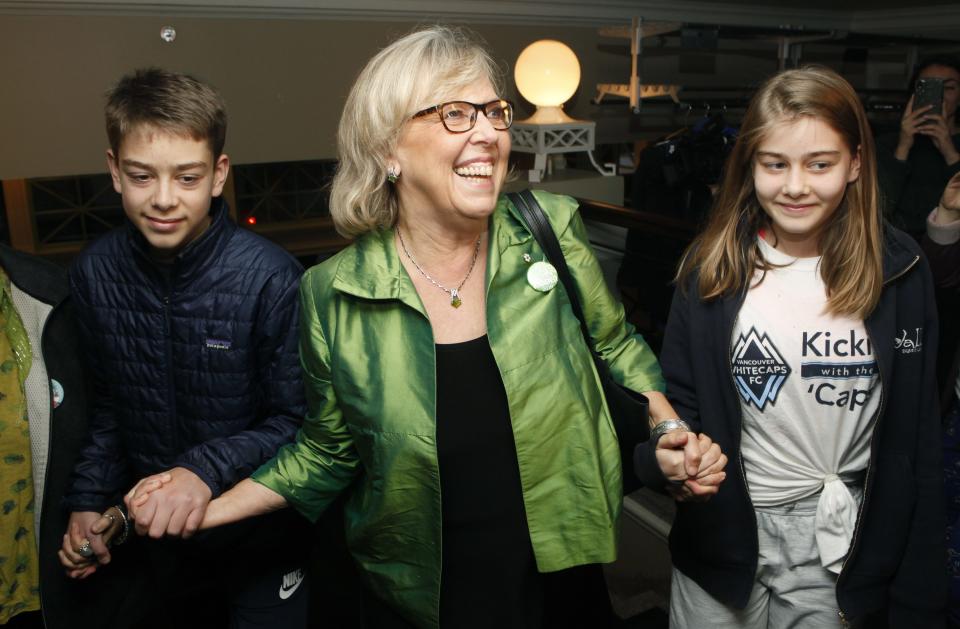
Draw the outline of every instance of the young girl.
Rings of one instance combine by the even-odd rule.
[[[863,108],[849,83],[823,67],[782,72],[763,85],[748,108],[709,223],[682,260],[661,358],[671,403],[694,432],[708,433],[734,462],[718,495],[705,504],[680,504],[670,540],[674,564],[671,627],[817,628],[849,626],[934,627],[943,625],[945,555],[934,365],[937,325],[929,270],[914,241],[880,222],[873,143]]]

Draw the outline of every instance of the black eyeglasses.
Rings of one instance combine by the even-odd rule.
[[[494,129],[499,130],[507,130],[513,122],[513,104],[509,101],[502,99],[497,99],[484,104],[478,104],[462,101],[452,101],[427,108],[414,114],[413,118],[422,117],[436,112],[444,126],[449,132],[456,133],[466,132],[474,128],[479,112],[483,113]]]

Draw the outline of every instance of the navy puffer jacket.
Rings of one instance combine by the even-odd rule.
[[[95,382],[89,435],[75,467],[66,503],[72,511],[103,510],[142,477],[181,465],[208,483],[215,498],[271,458],[280,446],[292,440],[302,420],[305,407],[298,355],[298,283],[303,268],[284,250],[231,222],[224,201],[214,198],[212,225],[168,266],[150,260],[145,239],[130,223],[99,238],[82,253],[70,270],[70,284],[85,341],[86,362]]]

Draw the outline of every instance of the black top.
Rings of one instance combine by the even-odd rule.
[[[505,388],[486,336],[462,343],[437,345],[437,423],[436,432],[442,503],[442,563],[439,624],[445,629],[540,629],[577,629],[609,626],[611,611],[601,568],[596,563],[541,575],[537,570],[525,514],[518,463]],[[415,626],[367,590],[364,595],[365,626],[374,629],[411,629]]]
[[[440,608],[441,627],[484,628],[539,627],[543,604],[541,585],[535,562],[525,515],[519,470],[507,399],[500,374],[487,338],[483,337],[461,343],[437,345],[437,443],[442,501],[442,566]]]

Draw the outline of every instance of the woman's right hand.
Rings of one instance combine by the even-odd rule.
[[[283,497],[267,487],[247,478],[213,500],[208,504],[199,529],[203,530],[220,526],[281,509],[289,505]]]
[[[928,105],[916,110],[913,109],[914,96],[911,96],[908,102],[901,120],[900,130],[897,148],[895,151],[895,158],[901,161],[906,161],[910,151],[914,143],[914,139],[920,128],[928,121],[932,109],[932,105]]]

